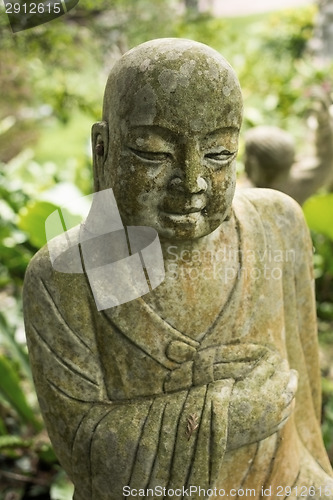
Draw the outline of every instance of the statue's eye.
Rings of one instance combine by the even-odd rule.
[[[129,148],[132,153],[141,159],[148,161],[155,162],[160,162],[170,158],[170,153],[162,152],[144,151],[131,148]]]
[[[205,154],[205,159],[206,159],[221,163],[226,163],[234,157],[236,153],[225,149],[222,149],[222,150]]]

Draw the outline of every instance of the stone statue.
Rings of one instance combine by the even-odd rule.
[[[158,232],[165,264],[165,278],[162,284],[140,298],[101,310],[97,310],[81,250],[83,272],[74,274],[54,270],[46,246],[36,254],[27,271],[24,292],[24,312],[31,362],[40,405],[54,449],[75,486],[74,500],[119,500],[123,498],[218,498],[248,496],[252,498],[333,498],[332,471],[324,449],[320,429],[320,377],[318,361],[312,267],[312,245],[299,207],[290,197],[273,190],[245,189],[234,197],[238,140],[242,116],[242,99],[238,80],[232,68],[219,53],[201,43],[180,39],[161,39],[144,43],[125,54],[113,67],[106,87],[102,121],[92,127],[95,191],[113,189],[124,227],[149,226]],[[69,238],[80,246],[82,227],[72,229]]]
[[[316,123],[315,139],[314,144],[315,149],[314,154],[309,156],[304,154],[297,158],[292,136],[278,127],[268,126],[260,126],[249,130],[245,137],[245,171],[252,185],[256,187],[264,187],[279,190],[291,196],[301,204],[321,187],[333,181],[333,121],[330,115],[330,104],[326,95],[317,89],[314,96],[316,100],[313,107]],[[243,187],[250,187],[244,183]]]

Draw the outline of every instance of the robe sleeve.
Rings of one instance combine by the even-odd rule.
[[[34,381],[42,414],[55,451],[63,467],[75,484],[77,473],[73,459],[73,445],[82,420],[93,411],[95,422],[109,411],[111,403],[106,400],[103,378],[93,334],[93,317],[87,303],[85,307],[82,306],[82,294],[86,295],[82,274],[67,274],[55,272],[51,265],[47,249],[45,246],[34,258],[29,265],[24,282],[23,300],[26,335]],[[90,476],[81,476],[81,481],[84,487]],[[86,442],[86,455],[90,443]]]
[[[222,463],[227,441],[228,408],[232,386],[230,379],[174,392],[129,400],[112,401],[108,398],[104,383],[105,371],[102,367],[95,337],[96,327],[93,301],[84,275],[59,273],[52,268],[46,249],[42,249],[32,261],[27,271],[24,288],[24,312],[27,338],[33,374],[41,410],[56,453],[62,465],[75,485],[74,500],[120,500],[123,496],[123,487],[142,488],[166,487],[171,488],[181,487],[186,484],[210,487],[215,483]],[[192,434],[187,433],[190,415],[192,418]]]
[[[321,384],[318,348],[317,324],[314,289],[312,244],[309,231],[306,225],[301,207],[290,197],[277,191],[268,189],[252,189],[247,191],[246,196],[256,207],[263,223],[268,240],[272,242],[272,247],[283,250],[284,259],[282,283],[286,350],[290,367],[296,370],[299,375],[298,388],[296,395],[295,420],[298,434],[304,446],[315,460],[330,476],[332,472],[323,443],[320,426],[321,406]]]

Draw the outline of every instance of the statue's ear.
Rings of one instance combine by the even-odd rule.
[[[93,166],[94,183],[94,187],[95,193],[101,189],[105,186],[104,177],[104,165],[108,155],[108,149],[109,137],[108,122],[102,121],[94,124],[92,128],[92,144]]]

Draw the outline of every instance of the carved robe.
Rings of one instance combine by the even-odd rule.
[[[200,341],[195,341],[171,326],[140,298],[104,311],[97,311],[86,275],[61,273],[53,270],[46,246],[37,254],[30,264],[25,281],[24,302],[26,329],[35,382],[41,408],[56,454],[75,485],[75,500],[119,500],[124,497],[124,486],[137,489],[152,489],[157,486],[175,489],[194,485],[206,489],[254,488],[256,493],[251,498],[262,498],[262,488],[271,487],[272,494],[264,498],[276,498],[277,487],[329,487],[333,493],[330,465],[323,447],[320,429],[320,384],[313,289],[311,243],[300,210],[289,197],[270,190],[247,190],[235,196],[231,221],[221,224],[221,239],[226,224],[236,224],[239,242],[239,272],[229,297],[216,319]],[[246,409],[235,416],[232,397],[235,384],[242,382],[245,388],[248,375],[255,369],[256,358],[272,352],[286,360],[300,374],[294,413],[280,429],[259,439],[260,429],[265,423],[252,408],[250,392]],[[244,424],[239,436],[228,436],[230,422],[237,418]],[[243,362],[233,363],[231,359],[235,351],[243,352]],[[299,498],[295,488],[289,498]],[[204,498],[197,494],[183,498]],[[235,443],[228,449],[228,441]]]

